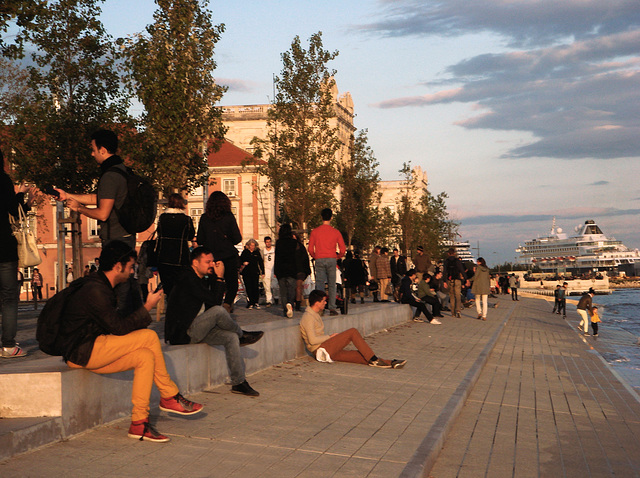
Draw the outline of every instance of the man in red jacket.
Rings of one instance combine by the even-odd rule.
[[[323,224],[312,231],[310,236],[309,247],[309,254],[315,261],[315,270],[316,274],[315,289],[324,291],[324,284],[328,282],[328,290],[330,315],[338,315],[336,308],[336,269],[337,259],[343,257],[346,251],[346,247],[343,239],[341,233],[330,225],[332,214],[332,209],[326,208],[321,211],[321,216],[323,220]]]

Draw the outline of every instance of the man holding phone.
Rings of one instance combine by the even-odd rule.
[[[186,267],[173,288],[169,298],[165,319],[165,341],[173,345],[203,343],[210,345],[223,345],[233,392],[250,396],[260,396],[258,392],[249,385],[245,376],[245,364],[239,346],[249,345],[258,341],[263,335],[262,331],[251,332],[242,330],[225,308],[219,305],[215,292],[210,289],[210,282],[204,277],[214,275],[214,263],[213,254],[206,248],[201,246],[194,249],[191,254],[191,265]]]

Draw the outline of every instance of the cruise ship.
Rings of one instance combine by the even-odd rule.
[[[561,228],[557,227],[554,219],[549,235],[526,241],[524,246],[519,246],[516,250],[520,255],[519,262],[533,267],[538,267],[544,272],[571,273],[578,275],[588,272],[607,271],[624,272],[629,275],[636,275],[636,270],[640,265],[640,253],[639,249],[631,250],[615,238],[605,236],[594,220],[589,220],[575,228],[576,235],[568,236]]]
[[[476,260],[472,254],[470,244],[468,241],[461,241],[457,242],[451,241],[444,241],[444,245],[448,248],[453,246],[456,250],[457,256],[461,261],[466,262],[471,262],[475,264]]]

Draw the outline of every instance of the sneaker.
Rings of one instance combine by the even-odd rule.
[[[336,310],[330,310],[330,316],[338,316],[339,314],[340,313]]]
[[[13,346],[15,347],[3,347],[2,350],[1,354],[2,358],[14,358],[25,357],[27,354],[22,348],[17,345]]]
[[[237,385],[232,385],[232,393],[245,394],[243,395],[249,396],[256,397],[260,395],[259,393],[250,386],[246,380],[241,383]]]
[[[258,309],[258,310],[262,308],[258,305],[260,304],[255,304],[254,307],[254,309]]]
[[[391,362],[391,367],[395,369],[403,368],[407,361],[405,360],[397,359],[393,359]]]
[[[141,441],[147,441],[161,443],[170,442],[169,438],[161,434],[149,423],[148,419],[144,420],[138,421],[131,423],[128,433],[128,437],[138,439]]]
[[[586,332],[582,335],[586,336],[590,336],[591,334],[587,332]]]
[[[483,316],[482,319],[484,321],[486,321],[486,317]]]
[[[441,323],[438,319],[434,318],[428,323],[436,325],[442,324]]]
[[[253,344],[260,340],[264,334],[264,331],[243,331],[243,336],[239,340],[240,346],[244,346]]]
[[[593,337],[597,337],[598,335],[596,332],[594,335],[593,333]]]
[[[287,302],[286,307],[286,317],[291,318],[293,317],[293,309],[291,304]]]
[[[392,368],[392,363],[389,361],[382,359],[379,358],[377,359],[369,362],[369,366],[381,368]]]
[[[461,313],[459,312],[456,313],[456,318],[461,318]]]
[[[268,308],[272,306],[272,303],[270,302],[266,302],[265,307],[266,307]]]
[[[413,317],[413,320],[414,322],[423,323],[425,322],[422,318],[418,317]]]
[[[192,415],[202,411],[203,405],[190,401],[185,398],[179,393],[173,397],[167,398],[161,398],[159,406],[160,410],[184,415]]]
[[[250,310],[254,308],[255,307],[251,304],[247,304],[246,308]]]

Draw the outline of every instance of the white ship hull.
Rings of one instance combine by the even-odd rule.
[[[537,267],[546,272],[566,272],[579,273],[605,271],[620,271],[634,275],[636,267],[640,266],[640,253],[639,249],[631,250],[614,238],[605,236],[593,220],[589,220],[576,228],[577,234],[570,237],[559,228],[555,228],[555,217],[550,235],[526,241],[524,246],[519,246],[516,252],[520,253],[519,262],[532,267]]]

